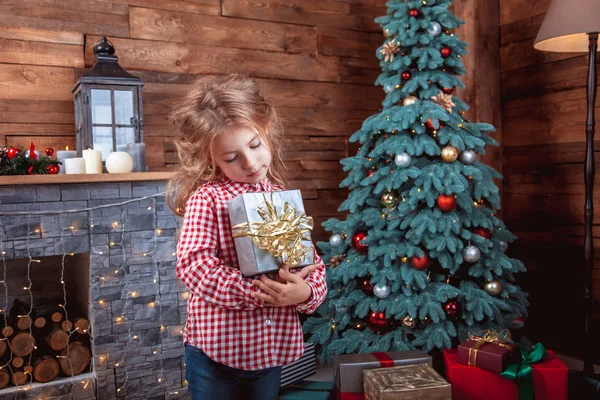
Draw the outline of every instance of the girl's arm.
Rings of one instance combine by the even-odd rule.
[[[223,260],[218,257],[218,242],[219,232],[216,212],[207,196],[200,190],[191,197],[187,203],[181,234],[177,246],[177,276],[194,294],[219,307],[242,310],[249,310],[264,306],[262,300],[250,297],[251,291],[257,291],[251,284],[251,279],[244,278],[239,270],[225,265]]]
[[[314,313],[319,306],[324,302],[327,294],[327,288],[325,270],[325,266],[321,258],[317,255],[315,250],[315,264],[320,264],[319,267],[305,278],[305,282],[311,287],[312,293],[310,297],[305,301],[296,306],[297,311],[302,313],[309,314]]]

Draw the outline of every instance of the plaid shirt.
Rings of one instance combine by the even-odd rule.
[[[202,350],[212,359],[224,365],[243,370],[257,370],[291,363],[302,355],[304,350],[302,329],[297,312],[313,313],[324,300],[327,292],[324,263],[317,255],[315,262],[322,265],[304,280],[312,288],[312,295],[308,300],[295,306],[277,307],[263,307],[263,302],[250,296],[251,291],[261,291],[251,283],[253,278],[244,278],[239,269],[226,202],[242,193],[251,192],[284,190],[281,186],[274,185],[266,178],[258,184],[248,184],[235,182],[222,175],[218,180],[205,183],[190,197],[186,204],[184,220],[177,246],[177,275],[191,291],[187,306],[188,313],[184,336],[184,341]]]

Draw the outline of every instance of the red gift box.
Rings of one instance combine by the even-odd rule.
[[[458,363],[457,358],[457,350],[444,350],[444,358],[446,369],[446,377],[452,387],[452,400],[505,400],[519,400],[519,385],[514,381],[503,377],[499,374],[476,367]],[[548,355],[540,362],[531,364],[535,400],[566,400],[568,391],[567,383],[568,377],[568,369],[556,356],[553,352],[548,351]]]

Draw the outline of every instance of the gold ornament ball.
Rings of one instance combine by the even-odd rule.
[[[448,163],[453,162],[457,159],[459,154],[459,150],[456,148],[452,146],[447,146],[442,149],[441,156],[443,160],[443,161],[448,162]]]
[[[415,327],[416,326],[416,322],[409,314],[402,319],[402,323],[404,327],[411,329]]]
[[[485,292],[493,296],[496,296],[500,294],[502,290],[502,285],[499,281],[495,280],[494,280],[487,282],[484,286],[484,288]]]
[[[416,103],[417,99],[415,96],[410,96],[406,98],[405,98],[403,102],[404,107],[405,106],[408,106]]]
[[[386,192],[388,193],[384,193],[381,197],[381,201],[383,205],[387,208],[394,206],[396,204],[396,200],[394,196],[391,192]]]

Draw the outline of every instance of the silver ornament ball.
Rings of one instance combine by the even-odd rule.
[[[30,158],[30,150],[26,150],[28,151],[25,151],[24,156],[26,158]],[[40,157],[40,153],[36,150],[34,150],[34,154],[39,158]]]
[[[473,164],[477,159],[477,153],[476,153],[472,150],[466,150],[460,153],[459,160],[464,164],[470,165]]]
[[[403,152],[396,155],[394,161],[397,166],[401,168],[403,168],[407,167],[411,164],[412,160],[412,157],[407,153]]]
[[[385,85],[384,88],[383,88],[386,93],[390,93],[394,90],[394,86],[392,85]]]
[[[475,246],[470,245],[466,247],[465,247],[463,251],[463,256],[465,260],[466,261],[472,263],[477,262],[480,258],[480,250]]]
[[[427,30],[429,34],[435,37],[440,35],[442,32],[442,28],[441,24],[435,21],[433,23],[432,21],[430,28]]]
[[[387,284],[383,283],[379,283],[373,287],[373,294],[377,297],[381,299],[388,297],[390,295],[391,289]]]
[[[409,96],[403,100],[403,105],[405,106],[409,106],[416,103],[418,99],[414,96]]]
[[[485,292],[491,295],[496,296],[500,294],[502,290],[502,286],[500,282],[496,280],[492,280],[492,281],[485,283],[484,288]]]
[[[337,247],[343,244],[343,239],[341,235],[339,234],[334,234],[329,238],[329,242],[332,247]]]
[[[499,241],[499,243],[498,243],[502,251],[505,252],[508,248],[508,243],[504,241]]]

